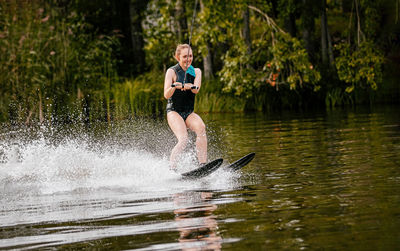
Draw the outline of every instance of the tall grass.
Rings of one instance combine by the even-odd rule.
[[[246,100],[237,96],[230,94],[222,92],[223,86],[222,82],[215,80],[209,81],[203,81],[200,92],[196,96],[195,110],[198,112],[239,112],[244,111],[246,104]]]
[[[78,16],[75,12],[66,14],[54,4],[53,5],[48,1],[8,0],[10,1],[0,1],[0,74],[1,90],[0,94],[1,102],[0,110],[1,114],[0,119],[23,121],[28,123],[32,120],[44,121],[46,117],[57,116],[72,108],[63,107],[81,102],[84,99],[88,99],[100,90],[104,89],[112,82],[117,80],[115,61],[112,56],[112,46],[118,42],[113,36],[103,36],[95,37],[85,33],[86,25],[83,17]]]
[[[115,119],[121,119],[138,116],[144,116],[161,115],[166,104],[166,101],[163,96],[163,76],[156,73],[147,73],[135,79],[116,84],[112,89],[110,94],[112,95],[112,101],[114,109],[113,111]]]
[[[325,104],[327,108],[332,108],[338,106],[349,105],[353,105],[354,103],[354,101],[352,95],[346,92],[340,88],[335,88],[328,91],[327,91],[325,99]]]

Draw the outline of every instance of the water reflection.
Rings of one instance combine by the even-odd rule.
[[[248,166],[235,175],[219,170],[205,179],[191,182],[180,181],[177,174],[170,174],[166,154],[170,148],[170,135],[166,123],[159,124],[155,122],[116,124],[110,128],[99,128],[86,132],[71,128],[71,135],[63,139],[58,132],[27,133],[27,137],[0,132],[0,173],[0,248],[94,249],[185,250],[231,250],[297,250],[302,249],[325,250],[397,250],[399,245],[400,209],[400,122],[397,108],[378,112],[341,111],[307,115],[294,113],[272,117],[261,113],[247,114],[210,114],[204,117],[209,127],[211,158],[222,157],[227,160],[235,160],[250,152],[256,152],[257,156]]]
[[[221,243],[222,239],[218,232],[218,223],[213,212],[217,209],[217,205],[207,202],[212,199],[213,193],[211,192],[187,192],[185,193],[179,193],[174,195],[174,205],[181,207],[174,210],[175,220],[179,233],[179,242],[181,245],[182,250],[221,250]],[[189,201],[192,206],[185,206]]]

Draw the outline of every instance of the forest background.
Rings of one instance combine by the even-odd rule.
[[[202,89],[196,99],[196,112],[236,112],[254,110],[267,112],[285,109],[307,110],[324,108],[331,109],[338,106],[366,104],[372,105],[400,103],[400,0],[281,0],[261,1],[241,0],[96,0],[0,0],[0,121],[11,121],[28,124],[35,121],[52,123],[78,121],[109,121],[144,116],[159,116],[163,114],[166,101],[163,96],[163,82],[166,69],[176,63],[173,56],[177,44],[188,42],[190,30],[194,29],[191,41],[194,53],[194,66],[201,68],[203,73]]]

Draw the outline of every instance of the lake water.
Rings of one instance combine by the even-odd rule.
[[[31,128],[13,128],[2,124],[0,139],[0,249],[62,249],[215,250],[223,249],[234,250],[399,250],[400,244],[400,107],[382,107],[374,109],[340,109],[310,113],[292,112],[265,115],[261,113],[235,114],[202,114],[208,126],[209,158],[223,157],[227,164],[250,152],[256,152],[256,158],[238,173],[232,173],[222,168],[208,177],[194,181],[180,180],[179,175],[168,170],[168,154],[175,141],[164,120],[139,119],[111,124],[96,123],[89,126],[80,124]],[[192,142],[182,158],[179,170],[183,172],[194,168]]]

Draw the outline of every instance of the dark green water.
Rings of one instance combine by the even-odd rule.
[[[29,249],[33,248],[54,249],[81,249],[202,250],[395,250],[400,249],[400,124],[399,107],[384,107],[377,109],[352,109],[310,113],[298,113],[290,112],[272,115],[258,113],[244,114],[212,114],[202,115],[208,126],[210,158],[223,157],[228,163],[250,152],[256,152],[256,158],[239,173],[231,173],[223,169],[206,178],[196,181],[183,181],[168,169],[168,153],[174,142],[164,121],[152,121],[120,122],[109,127],[101,124],[90,129],[75,128],[41,129],[37,131],[13,130],[3,125],[0,141],[0,249]],[[194,152],[189,149],[182,161],[181,172],[193,168],[190,162]]]

